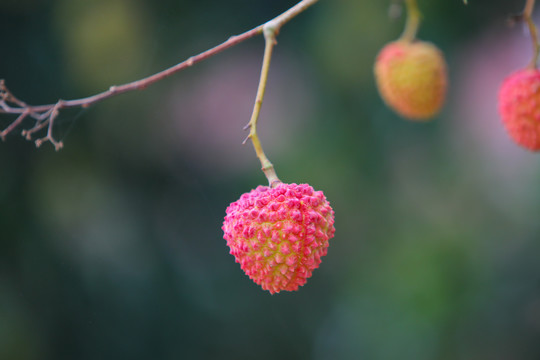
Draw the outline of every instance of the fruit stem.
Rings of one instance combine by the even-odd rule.
[[[403,41],[410,42],[414,41],[418,30],[421,18],[421,13],[418,7],[417,0],[404,0],[407,8],[407,18],[405,28],[402,34],[399,39]]]
[[[257,156],[261,162],[262,170],[269,182],[270,187],[275,187],[281,182],[277,176],[273,165],[264,153],[257,131],[257,124],[264,96],[267,83],[269,70],[273,49],[276,43],[276,34],[277,28],[271,23],[267,23],[263,28],[263,32],[265,40],[265,48],[261,72],[256,98],[251,118],[246,128],[250,128],[250,132],[246,140],[251,139],[254,148]]]
[[[535,0],[527,0],[523,14],[523,20],[527,23],[533,44],[533,56],[529,65],[529,68],[536,69],[540,52],[540,45],[538,41],[538,33],[537,28],[532,19],[532,14],[535,4]]]
[[[276,187],[281,182],[276,173],[273,165],[264,153],[260,140],[257,133],[257,124],[264,96],[267,83],[269,70],[273,49],[276,44],[276,37],[283,25],[302,12],[319,0],[302,0],[290,9],[273,19],[269,21],[262,26],[262,30],[265,41],[265,48],[260,78],[255,102],[251,118],[245,129],[249,129],[250,133],[244,141],[244,143],[250,138],[257,156],[261,162],[262,170],[269,182],[270,187]]]

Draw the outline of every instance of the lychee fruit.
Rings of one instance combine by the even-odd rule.
[[[230,251],[243,270],[253,281],[272,294],[283,290],[294,291],[304,284],[321,262],[321,257],[326,256],[329,241],[334,235],[334,212],[322,191],[316,191],[307,184],[291,184],[279,183],[276,187],[261,186],[243,195],[228,207],[222,228]]]
[[[532,151],[540,151],[540,71],[537,69],[523,69],[515,72],[507,77],[500,88],[498,100],[498,108],[504,125],[511,138],[519,145]]]
[[[379,93],[388,106],[402,116],[411,120],[429,120],[439,112],[444,102],[447,89],[447,66],[442,52],[430,42],[398,40],[386,45],[379,53],[376,59],[374,69],[375,77]]]

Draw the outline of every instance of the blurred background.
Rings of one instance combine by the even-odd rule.
[[[87,109],[62,112],[54,131],[66,146],[57,153],[49,143],[38,149],[15,133],[0,144],[0,360],[61,359],[446,359],[540,359],[540,156],[521,149],[507,137],[497,113],[497,89],[506,75],[530,62],[531,44],[524,26],[507,27],[507,16],[522,11],[525,1],[489,0],[418,1],[425,17],[418,37],[434,42],[443,50],[449,63],[450,86],[446,107],[433,122],[420,124],[402,120],[384,105],[376,91],[371,68],[378,50],[401,34],[404,18],[389,19],[390,1],[321,1],[281,29],[258,131],[282,181],[310,184],[325,193],[336,213],[336,235],[321,266],[299,292],[270,295],[245,276],[225,245],[221,228],[227,205],[266,180],[250,144],[242,146],[256,91],[264,44],[260,36],[142,91],[118,96]],[[86,96],[155,73],[272,18],[295,4],[297,0],[0,0],[0,75],[15,95],[33,105]],[[1,116],[2,130],[14,119]]]

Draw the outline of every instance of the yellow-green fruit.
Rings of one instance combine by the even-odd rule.
[[[399,40],[388,44],[381,50],[376,59],[374,70],[377,86],[384,101],[401,116],[413,120],[428,120],[438,113],[445,100],[447,85],[447,67],[442,52],[431,43],[419,41],[410,42]]]

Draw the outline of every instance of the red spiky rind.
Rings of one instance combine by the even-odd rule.
[[[321,262],[321,257],[326,256],[329,241],[334,235],[334,212],[322,191],[316,191],[308,184],[286,184],[282,183],[274,187],[260,186],[242,196],[228,207],[222,228],[230,251],[245,273],[256,283],[273,294],[284,290],[295,291],[304,284]]]
[[[515,143],[531,151],[540,151],[540,71],[537,69],[521,69],[508,76],[503,82],[499,91],[498,102],[498,109],[507,132]]]
[[[434,117],[440,110],[444,104],[448,84],[447,66],[442,52],[432,43],[421,41],[408,42],[410,41],[399,40],[388,44],[378,53],[374,66],[374,70],[377,87],[382,98],[389,107],[407,119],[425,121]]]

